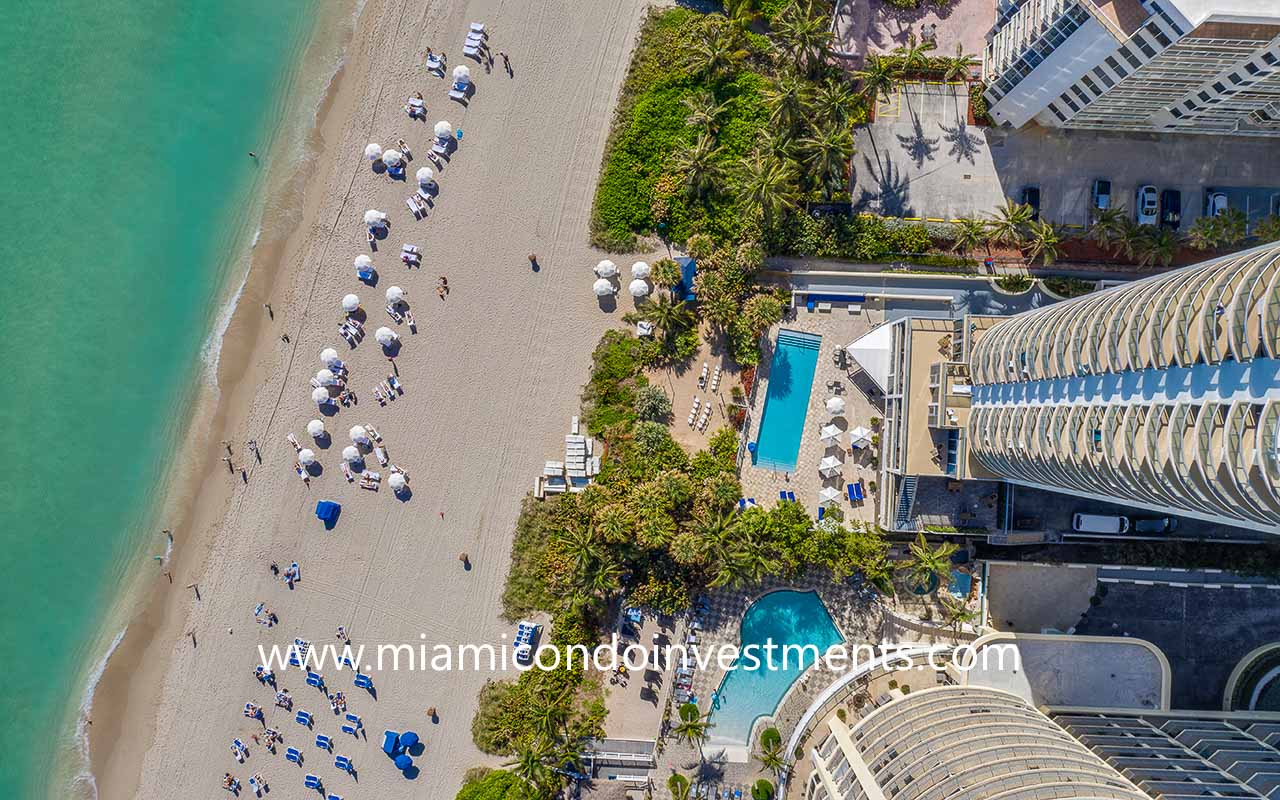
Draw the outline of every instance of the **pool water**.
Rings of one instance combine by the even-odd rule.
[[[711,710],[709,746],[748,746],[753,724],[760,716],[773,714],[791,685],[814,661],[816,656],[844,640],[816,592],[781,590],[764,595],[748,609],[741,622],[740,645],[745,652],[736,663],[743,667],[727,672],[719,687]],[[783,645],[814,645],[802,653],[788,651],[786,669],[782,669]],[[772,658],[774,669],[769,670],[763,645],[770,642],[776,645]],[[747,649],[756,644],[755,652],[760,661],[758,668],[752,663]]]
[[[952,570],[948,588],[949,593],[954,596],[960,598],[967,598],[970,593],[972,585],[972,576],[964,571]]]
[[[783,329],[778,333],[769,373],[767,391],[752,462],[757,466],[773,470],[790,472],[795,469],[803,434],[821,340],[820,336]]]

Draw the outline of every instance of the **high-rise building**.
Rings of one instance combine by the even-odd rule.
[[[996,123],[1020,128],[1031,120],[1052,127],[1280,136],[1280,5],[1272,0],[1001,0],[984,55],[988,103]]]

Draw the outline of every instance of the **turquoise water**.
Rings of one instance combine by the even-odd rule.
[[[795,469],[804,429],[821,340],[819,336],[783,329],[779,331],[769,373],[767,392],[752,463],[765,468],[789,472]]]
[[[193,4],[142,0],[99,0],[92,2],[16,0],[7,4],[0,32],[0,130],[6,149],[0,175],[0,256],[8,301],[0,326],[0,356],[7,378],[0,416],[8,441],[8,475],[0,490],[0,548],[5,554],[5,578],[0,583],[0,655],[4,660],[5,725],[0,730],[0,782],[8,797],[70,796],[59,776],[79,769],[72,724],[91,668],[118,631],[107,617],[129,571],[164,549],[151,508],[202,368],[201,352],[237,264],[242,266],[261,210],[255,201],[274,131],[282,119],[284,88],[310,34],[320,0],[223,0]]]
[[[742,620],[740,639],[743,655],[738,663],[744,667],[728,672],[717,691],[718,697],[711,716],[710,742],[714,745],[747,745],[754,722],[759,716],[772,714],[792,684],[815,660],[815,651],[787,653],[786,669],[782,668],[784,645],[814,645],[818,655],[843,639],[816,592],[781,590],[764,595],[748,609]],[[753,644],[759,648],[770,642],[777,646],[772,658],[774,669],[769,669],[764,650],[758,649],[759,668],[754,668],[747,648]]]
[[[970,594],[972,582],[972,576],[964,571],[952,570],[948,586],[949,593],[956,597],[967,598]]]

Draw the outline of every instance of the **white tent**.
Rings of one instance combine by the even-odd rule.
[[[444,119],[436,123],[433,130],[436,137],[441,138],[449,138],[453,136],[453,129],[450,123]]]
[[[616,290],[611,282],[605,278],[598,278],[593,285],[593,291],[597,297],[603,297],[615,294]]]
[[[334,373],[330,370],[328,368],[319,370],[316,374],[316,381],[323,386],[331,386],[337,384],[337,379]]]
[[[889,366],[891,362],[892,325],[882,324],[846,347],[846,351],[862,369],[877,385],[881,391],[885,391],[888,383]]]
[[[832,397],[827,400],[825,405],[827,412],[833,415],[838,415],[844,412],[846,405],[846,401],[840,397]]]
[[[384,346],[389,346],[399,338],[394,331],[386,327],[380,327],[375,333],[375,340],[380,344]]]
[[[617,275],[619,271],[615,263],[610,260],[606,259],[599,261],[594,270],[595,274],[600,277],[608,278]]]
[[[328,390],[324,388],[315,388],[312,393],[312,400],[319,405],[322,405],[331,402],[331,399]]]
[[[342,451],[342,456],[345,461],[352,464],[357,463],[362,460],[361,452],[354,446],[348,446]]]
[[[647,296],[650,292],[650,286],[645,280],[638,278],[631,281],[628,287],[629,293],[634,297],[639,298]]]
[[[857,448],[863,448],[867,446],[871,443],[871,431],[864,427],[859,426],[850,431],[849,435],[851,446]]]
[[[397,304],[403,301],[405,296],[404,290],[398,286],[391,286],[386,291],[386,298],[389,304]]]
[[[357,425],[350,428],[349,435],[353,442],[360,444],[368,444],[369,440],[367,431],[363,426]]]
[[[385,225],[387,217],[385,213],[372,209],[365,211],[364,218],[364,222],[367,227],[381,227]]]
[[[470,69],[465,65],[459,65],[454,68],[452,73],[454,81],[460,83],[469,83],[471,79]]]
[[[421,186],[431,186],[434,182],[434,174],[432,169],[428,167],[423,167],[417,170],[416,179]]]
[[[316,458],[314,451],[303,447],[298,453],[298,459],[300,464],[305,467],[315,464]]]
[[[827,505],[838,502],[840,498],[840,491],[832,487],[825,487],[819,492],[818,499],[820,505]]]
[[[339,356],[336,350],[332,348],[326,348],[321,351],[320,356],[321,363],[326,366],[331,367],[341,363]]]
[[[403,160],[403,156],[399,151],[392,149],[388,149],[383,153],[382,158],[383,163],[389,167],[398,166]]]
[[[364,152],[367,159],[371,161],[375,161],[382,157],[384,151],[378,143],[369,143],[366,147]]]
[[[388,479],[388,484],[393,491],[398,492],[402,491],[407,486],[407,481],[402,473],[397,472],[391,474]]]
[[[307,433],[314,438],[322,437],[325,433],[324,423],[318,419],[314,419],[309,421],[306,427]]]
[[[844,462],[837,456],[827,456],[820,461],[819,468],[819,473],[825,477],[831,477],[840,474]]]
[[[348,313],[353,313],[360,308],[360,304],[359,297],[354,294],[348,294],[343,297],[341,303],[342,309]]]
[[[631,269],[631,274],[633,278],[644,279],[648,278],[651,274],[651,267],[647,262],[641,261],[633,262]]]
[[[841,433],[840,428],[833,424],[829,424],[820,429],[820,439],[825,442],[833,442],[837,441]]]

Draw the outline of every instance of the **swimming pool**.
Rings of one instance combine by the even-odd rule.
[[[766,397],[753,454],[753,463],[758,466],[778,471],[794,471],[798,458],[821,341],[821,336],[783,329],[778,333],[769,373]]]
[[[766,594],[749,607],[741,622],[740,645],[745,652],[737,663],[745,666],[728,672],[718,688],[711,712],[710,747],[743,747],[748,745],[753,724],[759,716],[772,714],[792,684],[814,661],[816,656],[843,639],[818,595],[814,592],[780,590]],[[786,669],[782,669],[783,645],[814,645],[802,653],[788,651]],[[772,658],[775,669],[768,669],[762,645],[770,641],[777,646]],[[754,652],[761,662],[759,668],[752,669],[750,645],[756,645]]]

